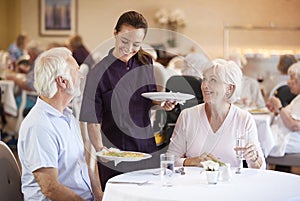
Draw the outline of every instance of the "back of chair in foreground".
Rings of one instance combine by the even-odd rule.
[[[4,142],[0,141],[0,168],[1,166],[0,173],[0,200],[3,201],[21,201],[23,200],[23,196],[21,190],[21,175],[19,167],[17,162],[13,154],[10,149]]]

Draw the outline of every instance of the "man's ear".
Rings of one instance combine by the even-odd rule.
[[[60,76],[59,76],[55,79],[57,84],[57,85],[63,89],[67,89],[68,87],[68,81],[64,79]]]

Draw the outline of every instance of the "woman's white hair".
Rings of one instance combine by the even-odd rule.
[[[64,79],[71,80],[70,69],[67,67],[68,63],[67,59],[72,56],[72,52],[68,49],[64,47],[59,47],[57,48],[53,48],[42,53],[39,56],[35,61],[34,72],[34,86],[38,94],[48,98],[52,98],[57,92],[57,84],[55,80],[57,77],[62,76]]]
[[[300,83],[300,61],[298,61],[298,62],[291,65],[288,69],[288,75],[295,75],[297,82]]]
[[[213,68],[213,72],[214,74],[219,76],[222,82],[223,82],[228,85],[232,85],[234,88],[232,92],[229,96],[228,99],[230,103],[232,103],[236,101],[239,97],[242,83],[242,79],[243,75],[241,70],[240,68],[235,62],[231,61],[227,61],[223,59],[216,59],[212,61],[212,65],[206,67],[203,72],[205,72],[211,68]]]

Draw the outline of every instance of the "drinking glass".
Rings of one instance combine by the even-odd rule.
[[[162,154],[160,155],[160,159],[161,177],[161,183],[163,187],[165,187],[172,186],[172,182],[174,174],[174,155],[170,154]]]
[[[242,133],[241,132],[237,132],[236,135],[236,148],[239,150],[236,150],[236,155],[240,162],[239,167],[237,169],[236,174],[240,174],[241,172],[242,167],[243,169],[243,160],[245,160],[244,156],[244,152],[247,144],[248,142],[248,134],[246,132]]]
[[[264,81],[264,77],[263,73],[259,72],[257,75],[257,80],[260,84],[261,83]]]

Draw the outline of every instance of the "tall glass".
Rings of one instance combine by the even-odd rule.
[[[160,159],[161,177],[161,183],[163,187],[173,186],[172,182],[174,174],[174,155],[170,154],[162,154],[160,155]]]
[[[236,173],[239,174],[241,173],[241,169],[243,168],[243,160],[245,160],[244,155],[245,150],[248,143],[248,136],[247,132],[245,132],[243,133],[238,131],[236,134],[236,155],[240,162],[239,167],[237,169]]]

